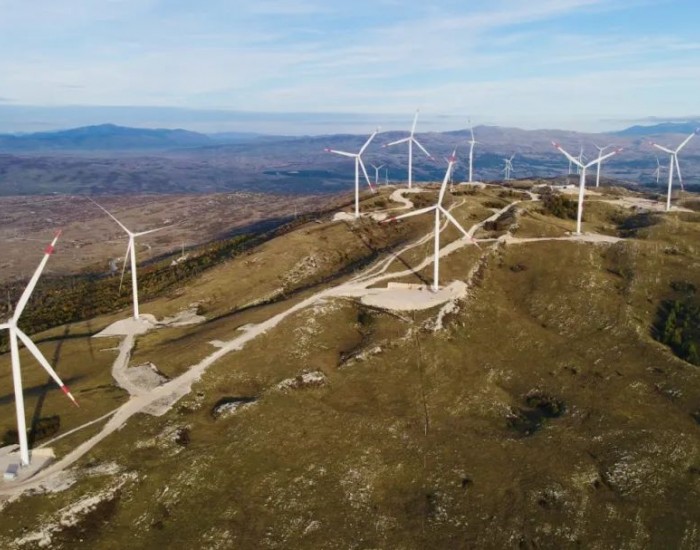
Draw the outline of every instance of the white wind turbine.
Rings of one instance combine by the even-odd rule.
[[[439,263],[440,241],[440,217],[442,213],[450,222],[454,224],[465,237],[476,244],[476,242],[447,209],[442,206],[443,199],[446,192],[447,184],[450,178],[452,170],[456,161],[455,150],[449,159],[447,170],[440,189],[437,203],[433,206],[421,209],[395,217],[389,218],[381,223],[389,223],[397,220],[422,214],[433,211],[435,212],[434,243],[434,270],[432,291],[439,291]]]
[[[507,181],[511,179],[511,173],[513,170],[512,161],[515,155],[514,153],[509,159],[504,159],[505,165],[505,167],[503,171],[505,174],[505,181]]]
[[[469,142],[468,142],[470,146],[469,153],[468,181],[471,183],[473,180],[473,156],[474,146],[479,142],[475,141],[473,129],[470,121],[470,128],[471,138]]]
[[[598,165],[597,163],[596,178],[596,188],[599,187],[601,167],[602,163],[599,159]],[[612,146],[613,145],[608,145],[604,147],[601,147],[594,144],[594,145],[599,152],[598,159],[602,157],[605,150],[611,148]]]
[[[385,166],[383,164],[378,166],[371,164],[375,171],[375,184],[374,182],[375,187],[378,187],[379,170]]]
[[[566,151],[556,142],[551,143],[574,164],[580,169],[580,178],[578,204],[577,219],[576,234],[581,235],[581,227],[584,195],[586,179],[586,172],[588,168],[597,164],[617,154],[622,151],[621,147],[612,152],[602,156],[600,156],[587,164],[584,164]]]
[[[419,112],[419,110],[416,110],[413,123],[410,134],[408,137],[391,142],[382,146],[383,147],[387,147],[403,143],[408,143],[408,188],[412,188],[412,176],[413,154],[413,144],[417,145],[429,159],[433,160],[433,158],[423,146],[418,141],[414,136]]]
[[[9,333],[9,338],[14,389],[21,465],[27,467],[30,463],[21,374],[18,338],[20,340],[66,395],[77,406],[79,405],[69,390],[56,373],[39,349],[32,341],[17,325],[18,321],[24,310],[42,272],[50,256],[54,251],[56,243],[60,235],[59,230],[50,245],[46,248],[44,256],[21,296],[15,308],[12,317],[6,322],[0,325],[0,329],[7,329]]]
[[[651,145],[660,150],[669,154],[670,156],[669,176],[667,200],[666,211],[669,211],[671,206],[671,190],[672,188],[674,165],[677,172],[679,181],[681,185],[681,189],[683,190],[683,186],[681,173],[678,158],[678,154],[696,134],[700,133],[700,127],[691,134],[674,150],[662,146],[651,141]]]
[[[157,228],[141,232],[132,232],[112,214],[94,200],[89,199],[115,221],[128,235],[128,243],[124,259],[120,284],[121,289],[127,261],[127,257],[130,257],[132,286],[133,308],[133,319],[138,321],[139,317],[138,291],[136,253],[135,248],[135,238],[139,237],[165,229],[167,226]]]
[[[361,148],[358,153],[352,153],[336,150],[326,147],[324,151],[355,159],[355,218],[360,218],[359,207],[359,172],[361,168],[368,185],[373,192],[376,192],[369,178],[364,164],[361,157],[362,154],[366,149],[379,131],[378,127],[370,136]]]

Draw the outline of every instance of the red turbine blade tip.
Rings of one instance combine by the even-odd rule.
[[[70,391],[67,386],[63,385],[62,387],[61,385],[61,389],[66,396],[71,399],[71,400],[75,405],[79,407],[79,406],[76,400]]]
[[[55,238],[57,238],[61,235],[62,231],[62,229],[59,229],[55,231]]]
[[[44,252],[46,253],[44,254],[53,254],[55,250],[55,248],[53,245],[49,244],[46,248]]]

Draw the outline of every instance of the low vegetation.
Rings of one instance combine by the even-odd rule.
[[[658,311],[659,319],[657,323],[655,334],[659,341],[670,347],[677,356],[690,363],[700,366],[700,306],[687,298],[686,300],[668,300],[663,302]]]
[[[554,192],[549,192],[542,194],[542,211],[547,214],[549,214],[562,219],[577,219],[577,202],[561,194]]]

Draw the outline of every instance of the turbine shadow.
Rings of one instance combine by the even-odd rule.
[[[37,434],[43,408],[47,393],[56,385],[53,379],[49,376],[46,382],[43,386],[38,386],[39,395],[35,409],[30,424],[30,434]],[[61,355],[61,350],[66,337],[70,334],[70,325],[66,325],[64,331],[63,336],[59,338],[52,359],[51,363],[54,369],[57,373]],[[34,443],[30,440],[30,444]],[[25,396],[27,393],[25,390]]]

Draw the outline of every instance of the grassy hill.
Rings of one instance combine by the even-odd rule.
[[[489,242],[457,250],[440,261],[443,281],[468,280],[469,292],[450,308],[397,313],[367,306],[350,297],[312,297],[337,286],[395,252],[389,272],[402,273],[432,252],[432,241],[401,251],[432,231],[431,215],[384,226],[372,221],[304,224],[233,257],[142,305],[160,318],[196,304],[208,320],[196,326],[160,329],[138,338],[129,365],[153,362],[167,377],[177,377],[217,349],[211,342],[230,340],[298,304],[306,303],[240,349],[219,357],[194,384],[190,392],[161,417],[138,413],[79,460],[52,492],[25,495],[4,506],[0,520],[0,541],[4,547],[35,547],[42,539],[57,548],[571,548],[696,548],[700,543],[700,371],[663,340],[671,303],[681,303],[672,330],[699,305],[700,213],[647,214],[607,202],[608,193],[587,201],[583,230],[625,238],[615,244],[567,241]],[[128,398],[111,383],[108,370],[117,342],[85,338],[128,312],[123,311],[50,330],[36,336],[47,358],[58,358],[57,372],[70,379],[84,408],[72,411],[53,389],[27,398],[29,411],[41,404],[42,416],[60,415],[62,432],[105,414]],[[563,205],[523,200],[514,215],[479,231],[479,238],[495,238],[507,232],[514,238],[564,237],[574,226]],[[449,198],[455,215],[467,228],[523,195],[498,188],[470,191],[460,189]],[[60,456],[98,431],[99,423],[52,444]],[[46,377],[28,365],[26,386],[41,388]],[[13,426],[10,396],[0,400],[4,428]],[[0,384],[10,389],[8,357],[0,356]],[[432,265],[413,276],[397,276],[404,282],[430,281]],[[387,197],[365,198],[363,209],[379,209]],[[441,235],[443,247],[459,236],[447,229]],[[679,338],[695,339],[698,332],[688,329]]]

